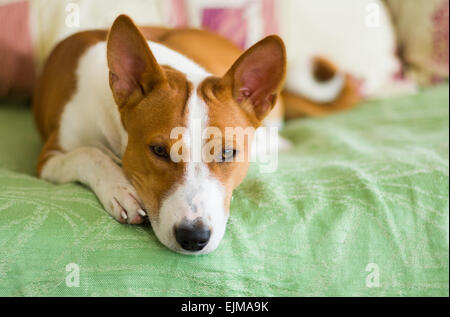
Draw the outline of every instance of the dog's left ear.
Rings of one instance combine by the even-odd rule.
[[[234,100],[246,111],[255,116],[258,121],[261,121],[268,115],[275,105],[278,94],[282,86],[286,72],[286,50],[283,42],[279,36],[272,35],[265,38],[247,50],[233,65],[223,78],[226,84],[231,86]]]

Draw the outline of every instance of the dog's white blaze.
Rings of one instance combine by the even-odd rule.
[[[176,251],[183,252],[176,242],[173,232],[173,227],[185,218],[192,219],[199,217],[203,218],[206,225],[210,226],[212,232],[209,244],[200,253],[212,252],[218,245],[224,234],[227,219],[224,207],[224,189],[220,182],[210,175],[207,165],[201,162],[201,154],[203,142],[200,134],[194,132],[197,127],[201,133],[208,123],[207,107],[197,95],[197,87],[205,78],[211,75],[200,66],[184,56],[160,44],[148,42],[153,54],[160,65],[166,65],[185,73],[188,80],[195,85],[188,103],[188,130],[195,140],[189,150],[197,156],[200,152],[200,159],[196,163],[191,160],[187,165],[184,177],[171,191],[164,200],[160,210],[158,219],[151,219],[154,231],[162,243]],[[119,113],[109,85],[109,71],[107,63],[106,42],[101,42],[88,49],[79,62],[77,73],[78,85],[74,94],[65,107],[61,118],[60,143],[63,150],[68,152],[83,146],[91,146],[103,149],[105,153],[120,161],[128,142],[128,135],[121,122]],[[103,171],[99,177],[105,176],[109,172]],[[188,135],[182,137],[188,142]],[[200,127],[196,126],[196,122],[200,123]]]
[[[202,137],[203,132],[208,125],[207,105],[198,97],[197,92],[198,85],[210,74],[192,73],[187,76],[194,86],[188,102],[188,118],[187,131],[183,138],[187,145],[190,155],[186,167],[185,176],[182,184],[178,185],[173,191],[163,202],[159,213],[158,226],[155,232],[162,243],[171,248],[183,253],[191,253],[182,250],[174,239],[173,230],[174,225],[181,223],[184,219],[191,220],[199,218],[211,229],[211,237],[207,246],[197,254],[208,253],[216,249],[222,239],[225,232],[227,217],[225,209],[225,190],[222,184],[211,175],[206,163],[202,162],[202,151],[205,141]]]

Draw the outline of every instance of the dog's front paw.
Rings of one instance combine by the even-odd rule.
[[[147,215],[139,200],[138,196],[133,186],[128,183],[122,183],[118,184],[113,184],[109,186],[104,186],[106,187],[102,193],[98,195],[104,207],[112,217],[121,223],[136,224],[142,224],[146,219]]]

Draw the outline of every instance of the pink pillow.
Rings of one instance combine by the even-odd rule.
[[[276,0],[263,0],[259,1],[247,0],[240,1],[233,5],[227,0],[198,1],[194,0],[172,0],[172,13],[171,22],[172,26],[179,27],[191,26],[205,28],[220,34],[226,37],[243,49],[247,48],[266,35],[278,33],[278,22],[276,18]],[[255,15],[254,12],[261,12]]]
[[[19,98],[28,97],[31,95],[34,78],[34,69],[31,38],[29,24],[29,6],[28,1],[22,1],[4,5],[0,5],[0,19],[2,25],[0,29],[0,59],[1,63],[0,72],[0,98]]]

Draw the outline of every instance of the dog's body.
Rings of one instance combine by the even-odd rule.
[[[33,109],[39,131],[46,141],[38,163],[38,173],[41,178],[57,183],[76,181],[86,184],[94,191],[106,210],[120,223],[141,224],[147,215],[159,240],[174,251],[191,254],[206,253],[215,249],[223,237],[228,216],[232,192],[244,178],[248,167],[248,150],[253,134],[243,141],[212,137],[208,140],[220,142],[220,159],[209,163],[187,160],[174,162],[171,150],[178,140],[187,150],[181,154],[184,158],[203,154],[204,136],[192,140],[196,128],[216,127],[222,132],[227,128],[258,128],[274,106],[285,76],[286,62],[285,49],[280,39],[274,36],[266,38],[244,54],[231,43],[211,33],[198,30],[172,30],[161,28],[142,28],[140,32],[127,16],[119,16],[110,31],[89,31],[78,33],[61,42],[53,51],[45,66],[35,91]],[[173,136],[173,130],[181,127],[182,132]],[[224,159],[242,158],[231,163]]]

